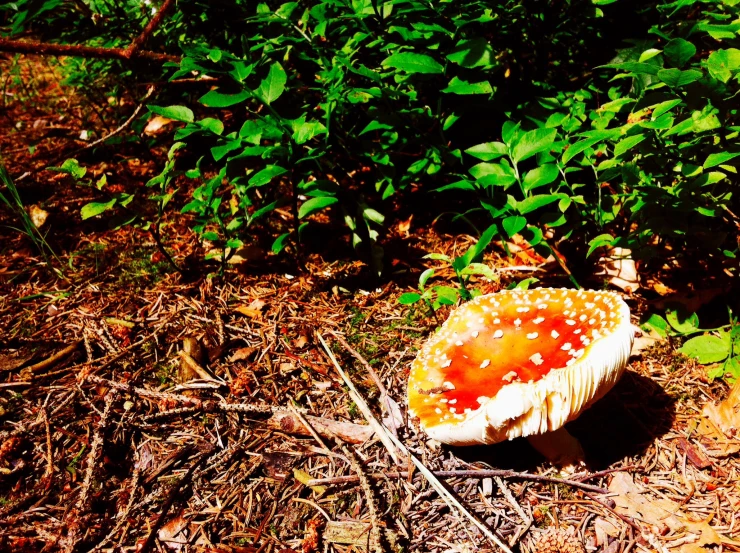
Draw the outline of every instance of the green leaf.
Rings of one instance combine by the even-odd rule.
[[[512,158],[517,164],[540,152],[548,150],[551,148],[555,140],[557,133],[556,129],[541,128],[533,130],[525,133],[517,138],[512,148]]]
[[[287,169],[277,165],[267,165],[266,167],[255,174],[248,181],[251,186],[261,186],[269,183],[274,178],[288,172]]]
[[[597,249],[601,247],[611,245],[615,239],[612,235],[608,234],[602,234],[592,239],[589,243],[589,248],[586,256],[587,258]]]
[[[516,208],[521,215],[524,215],[531,212],[560,200],[564,196],[561,194],[543,194],[539,195],[535,195],[517,203]]]
[[[740,152],[722,152],[720,153],[710,154],[705,161],[702,168],[706,169],[717,166],[723,164],[732,159],[738,156],[740,156]]]
[[[469,172],[478,182],[482,186],[507,186],[517,181],[512,168],[501,163],[487,163],[483,162],[476,165],[470,168]]]
[[[480,37],[460,41],[456,44],[451,53],[446,56],[448,60],[461,66],[467,68],[471,68],[483,66],[490,66],[494,61],[494,51],[487,39]]]
[[[240,140],[233,140],[217,146],[211,148],[211,153],[215,161],[219,161],[231,152],[239,148],[242,144]]]
[[[642,134],[638,134],[626,138],[617,143],[614,147],[614,157],[618,157],[623,154],[627,152],[638,144],[645,140],[646,136]]]
[[[701,71],[692,69],[683,71],[675,68],[669,69],[661,69],[657,74],[658,78],[672,88],[677,88],[685,86],[702,78],[703,74]]]
[[[389,67],[409,73],[434,74],[440,74],[444,72],[444,67],[433,58],[431,56],[409,52],[399,52],[388,57],[381,63],[385,67]]]
[[[726,83],[732,78],[733,74],[740,70],[740,50],[733,48],[727,49],[720,49],[712,52],[707,59],[706,66],[711,76],[725,83]]]
[[[431,253],[424,256],[425,259],[430,259],[438,261],[442,261],[450,263],[452,261],[450,257],[444,254],[435,253]]]
[[[214,118],[205,118],[195,123],[202,129],[213,133],[220,136],[224,130],[224,126],[223,122],[218,119]]]
[[[513,237],[514,235],[518,233],[526,227],[527,223],[526,219],[519,215],[506,217],[502,222],[502,225],[509,238]]]
[[[722,361],[728,357],[730,353],[730,348],[729,344],[718,337],[713,335],[703,335],[689,339],[678,351],[689,357],[696,358],[700,364],[708,364]]]
[[[432,289],[436,294],[439,302],[444,305],[452,305],[458,300],[459,296],[458,290],[455,289],[448,286],[436,286]]]
[[[682,103],[682,99],[675,99],[662,102],[652,106],[653,110],[652,117],[653,120],[658,119],[662,115],[670,110],[674,107]]]
[[[338,198],[331,196],[326,196],[322,197],[310,198],[300,206],[298,215],[299,219],[305,218],[325,208],[338,202]]]
[[[284,91],[287,80],[287,74],[280,64],[276,62],[270,68],[267,77],[261,83],[259,87],[255,92],[258,97],[265,103],[269,105],[280,97]]]
[[[681,334],[689,333],[697,330],[699,325],[698,317],[695,313],[689,314],[681,308],[667,311],[666,318],[668,322],[674,330]]]
[[[245,90],[232,94],[223,93],[219,88],[208,92],[199,99],[200,103],[208,107],[220,108],[227,107],[241,103],[249,99],[252,95],[249,91]]]
[[[409,305],[415,303],[421,299],[421,295],[417,293],[403,293],[397,300],[399,304],[405,305]]]
[[[271,247],[271,251],[275,254],[278,254],[284,250],[287,244],[286,243],[287,239],[290,235],[289,232],[280,235],[276,238]]]
[[[705,173],[696,178],[692,183],[693,185],[700,186],[712,185],[727,177],[724,173],[717,171],[713,171],[711,172]]]
[[[647,332],[654,331],[662,337],[665,338],[668,336],[669,324],[663,317],[657,314],[651,314],[640,324],[641,328]]]
[[[497,228],[495,224],[489,226],[481,235],[477,242],[471,250],[471,256],[468,263],[480,260],[484,252],[497,232]]]
[[[87,169],[81,166],[77,160],[73,158],[71,158],[64,161],[61,166],[57,167],[48,167],[48,170],[53,171],[65,173],[70,175],[76,180],[80,180],[86,175]]]
[[[590,148],[596,144],[604,140],[604,138],[599,136],[600,137],[589,138],[578,142],[574,144],[569,146],[564,152],[562,158],[562,163],[567,163],[577,155]]]
[[[655,57],[661,53],[661,50],[653,48],[651,48],[643,52],[642,52],[638,60],[639,64],[645,62]]]
[[[393,126],[388,124],[382,123],[378,121],[371,121],[357,136],[361,136],[366,133],[378,130],[392,130]]]
[[[474,146],[465,150],[466,153],[483,161],[489,161],[500,157],[506,155],[508,151],[506,145],[500,142],[488,142]]]
[[[460,95],[491,94],[493,93],[493,89],[488,81],[484,81],[475,83],[470,83],[454,76],[446,88],[441,90],[442,93],[448,93]]]
[[[116,202],[115,198],[107,202],[91,202],[87,204],[81,208],[81,216],[83,220],[99,215],[108,210],[112,208]]]
[[[624,62],[622,63],[617,63],[604,65],[599,67],[617,69],[633,73],[653,75],[655,77],[660,69],[660,66],[646,63],[630,62]]]
[[[546,164],[526,173],[523,179],[524,190],[528,192],[538,187],[549,184],[556,180],[559,174],[559,170],[557,166],[553,164]]]
[[[669,41],[664,48],[664,54],[671,64],[679,68],[684,66],[696,53],[696,48],[692,43],[681,38],[676,38]]]
[[[461,270],[461,274],[466,276],[469,275],[480,275],[494,281],[498,281],[498,276],[495,271],[488,266],[482,263],[470,263],[467,267]]]
[[[148,110],[153,113],[172,120],[188,123],[192,123],[194,120],[194,115],[191,109],[184,106],[174,106],[164,107],[153,105],[146,105]]]
[[[434,268],[429,268],[422,272],[419,278],[419,289],[423,292],[425,286],[427,282],[434,274]]]
[[[321,122],[313,120],[309,121],[305,121],[305,113],[297,119],[290,122],[293,129],[293,140],[298,144],[303,144],[315,137],[321,134],[326,134],[327,130],[325,126]]]

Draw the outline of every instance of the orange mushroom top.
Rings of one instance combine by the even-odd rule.
[[[632,334],[628,307],[617,294],[611,292],[544,288],[531,290],[511,290],[479,297],[457,309],[423,348],[412,365],[409,381],[408,401],[411,414],[419,418],[421,426],[434,438],[447,443],[492,443],[508,438],[555,429],[575,417],[588,403],[606,393],[621,375],[631,348]],[[530,429],[516,427],[526,422],[528,413]],[[467,426],[462,432],[457,428]]]

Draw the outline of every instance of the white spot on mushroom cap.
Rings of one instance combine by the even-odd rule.
[[[517,318],[516,320],[515,318],[514,325],[517,327],[521,326],[521,319]]]
[[[518,375],[516,371],[511,371],[504,376],[503,375],[502,380],[506,382],[511,382],[515,379],[519,380],[518,379]]]
[[[542,355],[539,352],[529,357],[529,360],[538,366],[543,364],[544,362]]]
[[[517,312],[523,312],[521,313],[527,312],[531,309],[530,308],[525,306],[523,307],[521,307],[517,308]]]
[[[557,339],[559,337],[559,333],[555,330],[554,329],[551,331],[551,335],[553,339]]]
[[[538,333],[537,332],[527,333],[527,338],[531,340],[535,339],[538,337]]]
[[[503,332],[500,328],[493,333],[493,338],[496,339],[503,337]]]
[[[567,319],[566,321],[565,319],[565,323],[570,326],[574,326],[576,323],[577,322],[571,319]]]
[[[572,344],[568,342],[562,345],[561,350],[566,351],[570,350],[572,348]]]
[[[473,338],[477,338],[479,334],[479,331],[476,331],[472,332],[472,334]]]
[[[535,324],[540,324],[540,323],[545,321],[545,318],[543,317],[538,317],[531,321]]]
[[[490,360],[489,359],[485,359],[480,365],[481,370],[482,369],[486,368],[490,364]]]

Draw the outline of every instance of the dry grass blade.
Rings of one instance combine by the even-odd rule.
[[[368,422],[373,428],[381,441],[384,445],[395,464],[399,464],[396,448],[388,433],[380,422],[375,418],[366,402],[356,388],[354,384],[345,372],[341,367],[322,336],[317,333],[318,338],[337,371],[349,389],[351,397]]]
[[[492,542],[506,553],[513,553],[511,549],[486,526],[467,510],[428,468],[424,464],[408,451],[406,447],[381,424],[376,419],[350,379],[342,369],[328,346],[321,335],[317,333],[318,338],[339,373],[349,388],[351,397],[368,421],[376,430],[379,437],[396,463],[398,463],[396,456],[398,450],[411,460],[420,472],[451,509],[456,510],[471,522]]]

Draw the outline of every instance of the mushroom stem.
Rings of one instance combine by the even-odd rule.
[[[530,444],[539,452],[551,462],[556,465],[564,468],[569,467],[574,467],[585,464],[585,457],[583,449],[578,439],[573,436],[563,427],[540,435],[532,435],[527,437]]]

